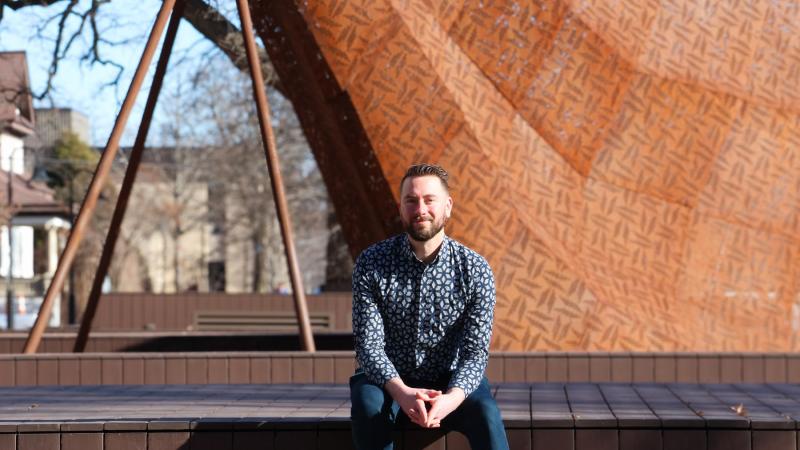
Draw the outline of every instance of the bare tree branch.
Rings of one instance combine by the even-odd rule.
[[[13,10],[18,10],[24,7],[31,6],[48,6],[65,0],[2,0],[0,3],[0,7],[4,8],[7,7]]]
[[[35,96],[39,99],[45,98],[51,90],[52,86],[52,81],[57,72],[59,63],[64,56],[74,40],[76,35],[75,33],[67,41],[66,48],[62,51],[61,47],[65,29],[65,25],[72,11],[77,4],[77,0],[71,0],[65,9],[60,15],[60,19],[58,25],[58,30],[54,48],[53,47],[52,57],[45,89],[41,94]],[[82,30],[82,25],[78,30]]]
[[[117,76],[105,86],[117,86],[124,70],[123,63],[101,56],[101,47],[112,46],[126,42],[114,42],[104,37],[98,26],[97,19],[102,7],[111,0],[93,0],[85,10],[81,11],[78,0],[0,0],[0,21],[5,7],[15,10],[30,6],[50,6],[66,1],[67,5],[62,11],[44,20],[37,28],[37,36],[44,38],[44,29],[55,19],[58,23],[46,84],[41,92],[34,94],[35,98],[39,100],[49,97],[61,62],[88,28],[88,47],[79,58],[90,64],[98,63],[115,67]],[[241,71],[247,73],[249,70],[241,31],[213,6],[203,0],[186,0],[184,11],[184,18],[202,35],[209,40]],[[262,47],[257,47],[266,84],[281,93],[285,93],[266,52]],[[70,19],[77,19],[77,25],[70,25]]]
[[[184,12],[184,17],[198,32],[211,41],[228,57],[238,69],[247,73],[249,69],[246,57],[242,32],[222,15],[218,10],[202,0],[188,0]],[[258,52],[262,67],[262,71],[267,85],[273,87],[285,96],[285,92],[282,86],[266,52],[262,47],[258,47]]]

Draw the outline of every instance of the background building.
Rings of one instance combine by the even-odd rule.
[[[34,152],[40,149],[52,149],[65,132],[70,132],[74,134],[82,141],[88,143],[90,142],[90,125],[88,117],[81,112],[70,108],[35,108],[36,121],[35,132],[25,138],[24,143],[26,148]]]
[[[64,204],[54,199],[53,191],[44,184],[31,179],[31,173],[26,170],[26,155],[25,140],[34,134],[35,119],[30,90],[25,52],[5,52],[0,54],[0,146],[0,190],[2,194],[2,227],[0,231],[0,283],[3,293],[0,297],[0,327],[6,328],[8,323],[7,304],[8,297],[13,298],[14,328],[26,328],[31,324],[57,266],[60,251],[63,246],[66,231],[71,227],[66,218],[68,211]],[[55,310],[50,322],[51,327],[61,324],[60,302],[56,302]]]

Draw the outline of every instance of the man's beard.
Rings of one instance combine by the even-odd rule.
[[[418,222],[410,222],[405,224],[405,229],[411,238],[419,242],[426,242],[432,238],[442,230],[446,222],[446,218],[441,218],[443,219],[430,221],[429,219],[425,219],[432,224],[429,228],[417,229],[413,226]]]

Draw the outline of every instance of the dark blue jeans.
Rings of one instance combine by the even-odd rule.
[[[352,431],[354,447],[358,450],[389,450],[393,449],[392,432],[399,417],[405,415],[389,393],[379,386],[369,382],[364,374],[359,371],[350,378]],[[441,428],[446,431],[458,431],[466,436],[473,450],[505,450],[509,448],[500,412],[490,391],[487,379],[484,377],[478,388],[466,398],[462,404],[441,422]],[[403,380],[408,386],[445,390],[447,382],[423,383]]]

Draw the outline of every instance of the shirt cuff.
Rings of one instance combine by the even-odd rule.
[[[451,380],[448,386],[448,390],[452,388],[457,387],[463,390],[466,398],[479,387],[482,377],[477,380],[473,380],[468,377],[454,376]]]
[[[368,380],[372,383],[382,387],[387,382],[391,379],[399,376],[399,374],[394,367],[374,367],[369,370],[367,369],[364,370]]]

